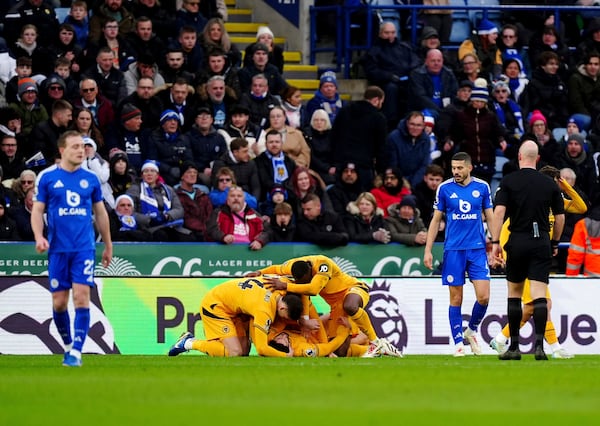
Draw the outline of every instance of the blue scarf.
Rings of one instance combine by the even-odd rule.
[[[141,212],[145,215],[151,216],[151,224],[153,226],[162,224],[166,221],[165,214],[170,210],[171,206],[170,193],[167,187],[163,184],[159,184],[162,188],[164,192],[163,199],[163,208],[162,213],[159,209],[158,202],[155,197],[154,190],[145,182],[141,182],[140,200]]]
[[[512,99],[508,99],[507,103],[511,110],[517,122],[517,129],[506,129],[520,135],[524,134],[524,126],[523,121],[522,114],[519,107]],[[498,102],[493,102],[494,107],[497,115],[501,123],[506,127],[506,118],[504,110]]]
[[[118,217],[121,223],[120,231],[128,231],[135,230],[137,229],[137,225],[136,220],[134,216],[126,215],[118,215]]]
[[[265,151],[267,155],[272,161],[273,168],[274,172],[274,183],[282,183],[286,181],[289,177],[288,171],[285,165],[283,151],[276,157],[271,154],[267,151]]]

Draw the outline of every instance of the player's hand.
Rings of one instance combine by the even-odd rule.
[[[283,281],[278,278],[272,277],[270,277],[265,279],[265,287],[270,290],[287,290],[287,282]]]
[[[294,355],[294,350],[292,346],[291,341],[290,342],[288,348],[288,353],[285,355],[288,357],[293,357]]]
[[[433,258],[432,253],[428,252],[429,253],[425,253],[423,259],[424,266],[430,270],[433,270]]]
[[[342,316],[337,319],[337,323],[341,325],[346,327],[346,328],[350,329],[351,327],[348,317]]]
[[[298,321],[301,327],[304,335],[310,334],[312,331],[316,331],[320,329],[320,321],[316,319],[307,319],[302,318]]]
[[[36,251],[39,253],[43,253],[48,250],[49,246],[48,240],[45,238],[41,238],[40,240],[36,240]]]
[[[109,266],[112,259],[112,247],[105,247],[105,248],[102,255],[102,264],[105,268]]]
[[[259,271],[252,271],[245,274],[244,277],[257,277],[261,275],[261,272]]]

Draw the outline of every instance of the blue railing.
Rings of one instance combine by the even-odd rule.
[[[424,9],[431,9],[435,7],[420,5],[376,6],[370,5],[362,6],[329,6],[319,7],[311,6],[309,10],[311,23],[310,48],[310,64],[316,64],[316,54],[326,52],[335,53],[337,61],[335,72],[343,71],[344,78],[349,78],[353,53],[369,49],[372,45],[374,18],[379,13],[385,12],[383,20],[387,20],[390,11],[409,11],[410,21],[415,24],[418,20],[419,12]],[[560,26],[561,14],[569,12],[578,12],[584,14],[597,13],[600,17],[600,7],[569,6],[507,5],[486,6],[480,5],[453,5],[449,6],[436,6],[435,9],[449,9],[455,11],[463,11],[469,14],[480,12],[483,18],[487,18],[491,12],[538,11],[542,10],[551,11],[554,15],[556,28]],[[335,11],[336,17],[336,34],[334,47],[317,47],[318,37],[316,30],[316,21],[318,14]],[[365,38],[364,43],[352,44],[351,35],[352,27],[364,25]],[[418,39],[418,25],[411,25],[410,40],[415,47]],[[365,22],[357,23],[352,23],[351,18],[352,14],[358,12],[364,12]]]

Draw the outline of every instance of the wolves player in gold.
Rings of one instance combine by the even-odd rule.
[[[263,274],[275,274],[283,276],[293,276],[295,282],[291,283],[277,278],[267,278],[265,282],[269,287],[278,290],[285,290],[295,293],[307,295],[320,295],[329,305],[331,309],[327,334],[330,339],[336,335],[337,319],[346,315],[369,337],[370,345],[365,357],[371,357],[383,355],[402,357],[401,352],[383,338],[378,338],[374,330],[369,317],[364,308],[369,300],[369,290],[366,284],[343,272],[334,261],[324,255],[310,255],[288,260],[280,265],[272,265],[247,275],[250,276],[259,276]],[[336,355],[345,356],[344,352]],[[305,319],[307,310],[303,314]]]
[[[301,296],[281,291],[270,291],[263,286],[267,278],[261,277],[254,278],[238,278],[227,281],[211,289],[202,300],[200,307],[201,316],[206,340],[198,340],[189,332],[183,333],[175,344],[170,348],[169,356],[174,356],[192,349],[206,353],[211,356],[243,356],[248,354],[250,350],[249,336],[249,326],[253,328],[252,332],[253,342],[259,355],[279,357],[286,357],[286,353],[281,352],[269,346],[267,337],[271,326],[277,316],[286,319],[297,321],[303,312],[303,302]]]
[[[585,202],[577,192],[565,179],[560,176],[560,171],[554,167],[550,166],[545,166],[540,169],[540,172],[552,177],[558,184],[561,190],[568,197],[564,197],[564,206],[565,212],[571,213],[584,214],[587,210],[587,206]],[[558,341],[555,328],[551,318],[551,310],[552,304],[551,297],[548,287],[546,290],[546,297],[548,304],[548,315],[544,337],[550,346],[553,352],[553,358],[562,359],[569,359],[574,356],[564,349]],[[522,295],[523,311],[520,325],[522,328],[533,315],[533,299],[531,295],[530,280],[526,278]],[[490,346],[500,354],[504,353],[507,348],[507,341],[510,336],[508,323],[495,338],[490,342]],[[502,227],[500,237],[500,242],[502,247],[507,243],[510,232],[508,228],[511,221],[507,220]],[[549,218],[551,227],[550,238],[552,239],[553,232],[554,216],[551,214]]]

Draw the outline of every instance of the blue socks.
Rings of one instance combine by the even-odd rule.
[[[449,306],[449,319],[452,336],[455,344],[461,343],[463,340],[462,324],[462,320],[461,307],[459,306]]]
[[[78,308],[75,310],[74,331],[74,335],[73,350],[81,352],[84,343],[89,329],[90,321],[90,312],[89,308]]]
[[[485,315],[488,306],[479,304],[479,302],[475,301],[472,311],[471,318],[468,325],[471,330],[476,331],[483,318]]]
[[[65,346],[70,345],[72,342],[70,326],[70,318],[68,310],[67,311],[61,312],[53,311],[53,319]]]

